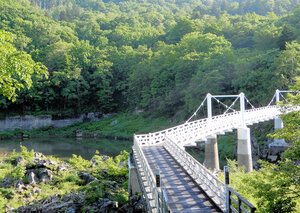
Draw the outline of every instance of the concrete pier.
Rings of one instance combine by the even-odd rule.
[[[274,139],[273,143],[270,143],[269,146],[269,151],[268,160],[272,161],[270,162],[275,162],[279,160],[282,153],[288,148],[288,144],[286,143],[284,139]],[[282,119],[279,118],[275,118],[274,121],[274,128],[275,130],[283,128],[284,126]]]
[[[238,136],[238,142],[237,146],[238,146],[237,150],[237,154],[238,166],[244,166],[245,168],[245,172],[250,172],[253,170],[252,159],[251,140],[250,132],[250,128],[245,127],[243,128],[239,128],[237,132],[238,132],[237,138]]]
[[[279,118],[275,118],[274,121],[274,129],[276,130],[284,128],[284,124],[282,119]],[[274,139],[274,145],[277,144],[279,145],[277,146],[286,146],[285,140],[283,139]]]
[[[217,137],[216,135],[212,135],[208,137],[205,143],[205,159],[204,164],[206,167],[207,168],[213,170],[219,170],[219,157],[218,150]]]

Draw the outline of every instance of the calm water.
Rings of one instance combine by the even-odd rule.
[[[119,154],[123,150],[130,151],[133,144],[133,141],[123,141],[103,139],[94,138],[90,139],[62,138],[31,138],[23,141],[19,140],[0,140],[0,156],[4,156],[11,152],[15,149],[16,151],[20,151],[20,145],[26,146],[28,150],[34,149],[36,152],[40,152],[46,155],[51,155],[63,159],[67,159],[73,156],[72,154],[80,155],[84,158],[88,160],[92,158],[96,150],[98,150],[100,154],[111,156],[115,156]]]

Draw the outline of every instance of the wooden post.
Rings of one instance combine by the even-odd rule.
[[[229,168],[228,166],[224,166],[224,173],[225,181],[224,179],[225,185],[225,189],[226,205],[226,212],[231,212],[231,207],[230,209],[231,202],[230,197],[230,193],[228,188],[230,180],[229,179]]]
[[[238,212],[241,213],[242,213],[242,207],[241,209],[242,203],[242,202],[240,198],[238,196]]]
[[[160,176],[160,171],[158,170],[157,169],[155,173],[156,181],[156,187],[160,187],[161,183]]]
[[[160,213],[161,211],[161,209],[162,205],[160,201],[161,201],[160,196],[160,190],[159,190],[161,185],[160,172],[159,170],[156,170],[155,174],[156,184],[156,192],[157,212]]]

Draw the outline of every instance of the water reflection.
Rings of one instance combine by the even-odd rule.
[[[123,141],[103,139],[91,138],[93,139],[84,139],[78,140],[74,138],[32,138],[23,141],[19,140],[4,140],[0,141],[0,156],[4,156],[11,152],[15,149],[16,151],[20,151],[20,145],[26,146],[28,150],[34,149],[35,151],[40,152],[46,155],[51,155],[63,159],[67,159],[73,156],[72,154],[80,155],[86,159],[91,159],[97,149],[100,154],[111,156],[115,156],[119,154],[123,150],[130,151],[132,145],[132,141]]]

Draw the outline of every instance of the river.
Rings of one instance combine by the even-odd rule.
[[[113,157],[117,155],[123,150],[130,152],[133,141],[124,141],[104,139],[94,138],[84,138],[80,139],[72,138],[31,138],[24,140],[0,140],[0,157],[4,156],[13,151],[13,150],[20,151],[20,145],[26,146],[28,150],[34,149],[36,152],[40,152],[46,155],[51,155],[59,158],[63,160],[70,158],[74,154],[79,155],[88,160],[92,159],[97,149],[100,154],[111,156]]]

